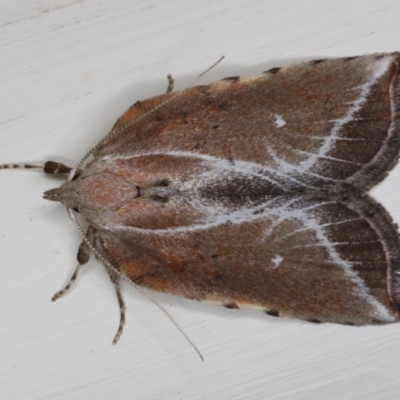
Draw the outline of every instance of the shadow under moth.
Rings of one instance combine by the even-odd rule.
[[[399,53],[311,61],[283,68],[273,68],[258,76],[249,78],[229,77],[220,81],[171,93],[172,77],[166,94],[135,103],[117,120],[110,133],[88,153],[74,170],[53,161],[42,165],[3,165],[2,168],[39,167],[50,173],[69,173],[69,178],[61,187],[47,191],[43,197],[64,204],[75,221],[79,214],[89,225],[78,253],[79,264],[85,264],[92,252],[104,264],[116,289],[121,309],[121,321],[115,343],[121,334],[124,323],[124,306],[118,284],[122,277],[136,285],[201,301],[210,301],[230,308],[253,307],[271,315],[297,318],[309,321],[358,325],[391,323],[399,320],[400,288],[400,245],[397,227],[385,209],[368,195],[367,191],[382,180],[398,161],[400,142],[400,105]]]

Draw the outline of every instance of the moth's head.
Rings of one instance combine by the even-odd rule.
[[[123,177],[112,173],[99,173],[88,170],[83,173],[75,180],[65,182],[61,187],[49,190],[44,193],[43,197],[48,200],[59,202],[68,208],[80,213],[91,225],[95,226],[110,223],[111,220],[118,219],[118,211],[135,201],[140,195],[140,189],[134,184]]]
[[[78,195],[77,186],[75,181],[69,181],[65,183],[60,187],[46,191],[43,195],[43,198],[49,200],[53,201],[60,202],[66,206],[66,207],[74,209],[78,209],[79,201]]]

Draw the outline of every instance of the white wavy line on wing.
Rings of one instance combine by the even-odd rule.
[[[386,56],[377,61],[374,69],[364,84],[358,86],[357,88],[361,89],[360,95],[354,100],[343,118],[335,120],[329,136],[325,136],[323,143],[319,149],[318,153],[312,154],[305,160],[299,163],[299,172],[306,172],[310,170],[321,157],[325,157],[331,148],[334,141],[336,141],[339,133],[343,126],[354,119],[354,115],[359,111],[367,99],[372,87],[383,74],[387,71],[393,60],[393,56]]]

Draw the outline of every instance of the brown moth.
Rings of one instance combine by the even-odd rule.
[[[124,308],[118,285],[120,279],[124,277],[136,285],[201,301],[210,301],[230,308],[253,307],[271,315],[297,318],[309,321],[360,325],[396,322],[399,318],[400,292],[400,245],[397,227],[385,209],[368,195],[367,191],[382,180],[398,161],[400,142],[400,108],[399,53],[326,60],[317,60],[283,68],[273,68],[259,76],[245,79],[234,77],[137,102],[118,119],[111,131],[89,154],[92,158],[85,166],[74,169],[62,187],[45,192],[44,198],[64,203],[71,214],[80,214],[90,226],[78,255],[81,265],[88,261],[90,250],[102,260],[116,288],[121,308],[121,325],[115,340],[120,336],[124,319]],[[68,172],[69,168],[56,163],[46,163],[47,172]]]

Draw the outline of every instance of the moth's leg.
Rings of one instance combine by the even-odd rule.
[[[118,342],[123,332],[123,329],[126,321],[125,320],[125,313],[126,309],[122,296],[120,289],[120,280],[119,276],[112,271],[108,268],[107,267],[107,271],[109,275],[110,279],[113,284],[115,288],[116,293],[119,305],[120,313],[120,320],[118,328],[112,343],[115,344]]]
[[[43,171],[48,174],[65,174],[69,173],[72,169],[72,168],[67,166],[62,163],[51,161],[46,161],[43,167]],[[81,169],[77,169],[74,174],[73,180],[77,178],[82,172],[82,170]]]
[[[72,168],[69,167],[61,163],[52,161],[46,161],[43,167],[44,172],[48,174],[65,174],[70,172]]]
[[[89,261],[90,257],[90,248],[87,243],[86,240],[82,240],[78,250],[77,257],[78,263],[76,268],[74,272],[66,286],[61,290],[54,295],[51,300],[54,301],[61,297],[67,292],[68,292],[76,280],[80,269],[82,265],[84,265]],[[90,227],[89,228],[86,234],[86,238],[90,243],[93,240],[94,228]]]
[[[120,289],[120,276],[111,268],[115,263],[110,257],[105,250],[101,241],[96,231],[93,236],[93,246],[100,257],[99,260],[103,261],[103,265],[104,265],[112,283],[113,283],[116,293],[119,305],[120,315],[120,320],[118,328],[113,340],[112,343],[115,344],[118,342],[122,334],[125,323],[125,314],[126,308],[122,296]]]
[[[171,93],[173,91],[174,87],[174,80],[170,74],[167,75],[168,85],[166,93]]]

